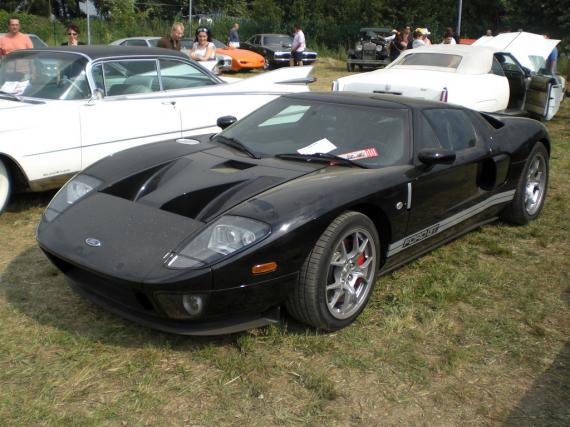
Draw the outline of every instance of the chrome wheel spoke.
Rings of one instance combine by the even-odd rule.
[[[376,266],[376,250],[371,236],[367,230],[359,229],[353,229],[343,236],[338,242],[329,263],[329,284],[325,287],[327,305],[331,314],[338,319],[344,319],[350,317],[360,309],[366,301],[371,288]]]

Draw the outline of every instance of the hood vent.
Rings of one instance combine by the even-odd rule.
[[[257,165],[251,164],[238,161],[234,160],[229,160],[213,167],[211,170],[220,173],[234,173],[251,168]]]

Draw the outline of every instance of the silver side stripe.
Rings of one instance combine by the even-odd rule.
[[[407,206],[406,204],[407,210],[410,210],[412,206],[412,184],[410,181],[407,185],[408,194],[407,195]]]
[[[392,256],[426,239],[442,232],[478,214],[492,206],[508,202],[514,198],[515,190],[509,191],[497,194],[471,207],[448,218],[438,223],[432,225],[389,245],[387,257]]]

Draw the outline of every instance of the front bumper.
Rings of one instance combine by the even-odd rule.
[[[62,259],[44,250],[47,256],[66,276],[72,289],[90,301],[121,317],[150,328],[169,333],[188,335],[213,335],[228,334],[280,322],[280,306],[292,289],[297,279],[297,273],[285,275],[272,279],[221,290],[206,290],[189,282],[183,287],[180,283],[153,285],[132,282],[102,275],[73,265]],[[203,311],[199,316],[183,318],[179,315],[184,312],[181,301],[183,295],[199,295],[204,301]],[[169,298],[162,298],[167,294]]]

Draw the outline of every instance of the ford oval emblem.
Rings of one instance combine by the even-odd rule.
[[[93,238],[86,238],[85,241],[86,244],[92,247],[100,247],[102,244],[100,240]]]

